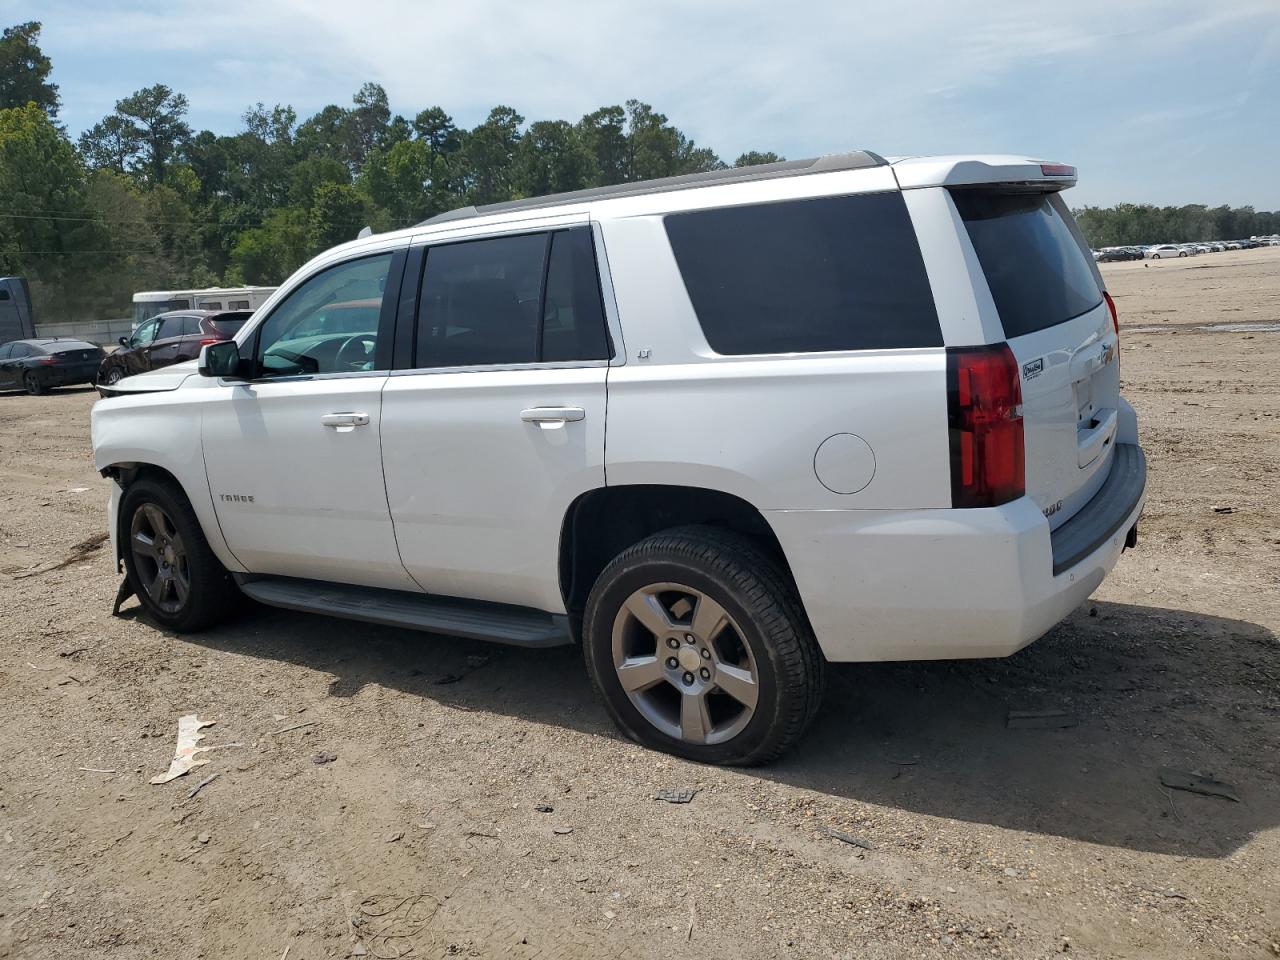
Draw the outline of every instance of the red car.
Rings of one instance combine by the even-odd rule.
[[[197,358],[203,345],[232,338],[251,315],[252,311],[181,310],[161,314],[140,324],[129,337],[120,338],[120,349],[106,356],[98,369],[97,382],[101,385],[113,385],[122,378]]]

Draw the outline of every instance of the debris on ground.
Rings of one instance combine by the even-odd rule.
[[[695,789],[681,789],[677,790],[669,789],[663,789],[658,791],[653,795],[653,799],[675,804],[686,804],[691,802],[697,792]]]
[[[211,835],[208,833],[201,833],[197,835],[196,840],[201,844],[208,844],[211,839]]]
[[[404,831],[396,831],[388,834],[384,836],[384,842],[389,843],[397,842],[404,837]]]
[[[875,844],[870,841],[852,834],[833,828],[826,828],[825,832],[830,837],[841,842],[855,846],[868,851],[876,849]]]
[[[265,735],[272,736],[281,734],[303,728],[317,725],[320,721],[306,721],[281,728],[277,730],[271,731]]]
[[[1235,786],[1215,779],[1211,773],[1201,773],[1197,771],[1187,772],[1168,767],[1159,769],[1158,773],[1160,781],[1164,786],[1188,792],[1240,802],[1240,798]]]
[[[312,756],[312,762],[316,765],[322,765],[334,762],[338,759],[337,753],[319,752]]]
[[[199,783],[190,790],[187,795],[186,800],[194,798],[203,788],[211,783],[219,777],[221,773],[214,773]]]
[[[1012,710],[1008,713],[1006,726],[1010,729],[1059,729],[1075,727],[1079,722],[1078,718],[1061,710],[1027,711],[1016,711]]]
[[[1220,514],[1230,514],[1236,512],[1236,508],[1234,506],[1225,505],[1221,506],[1213,506],[1213,512]]]
[[[537,812],[547,814],[554,813],[554,808],[550,804],[540,803],[535,805],[533,809]]]
[[[89,537],[72,546],[69,554],[59,561],[45,561],[28,569],[12,574],[12,579],[23,579],[39,575],[66,567],[78,562],[88,559],[88,555],[100,548],[105,541],[109,539],[109,534],[105,532]]]
[[[204,736],[200,729],[212,725],[216,721],[200,721],[196,714],[181,716],[178,722],[178,736],[174,756],[166,773],[155,776],[149,782],[156,785],[163,784],[185,774],[195,767],[208,763],[208,759],[196,756],[208,750],[196,745]]]
[[[553,827],[553,833],[559,835],[565,835],[570,834],[574,831],[572,827]]]
[[[1186,895],[1172,888],[1164,888],[1146,885],[1139,885],[1139,889],[1168,898],[1186,900],[1190,899]]]

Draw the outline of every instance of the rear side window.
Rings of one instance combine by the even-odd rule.
[[[1102,294],[1087,246],[1072,227],[1070,214],[1056,194],[1027,194],[965,189],[951,192],[981,264],[1007,338],[1015,338],[1068,321],[1100,305]]]
[[[667,215],[666,229],[691,301],[709,345],[719,354],[736,355],[942,346],[942,338],[934,302],[916,237],[901,194],[893,192],[781,202]]]
[[[435,246],[428,251],[423,279],[414,366],[419,368],[519,364],[542,362],[607,359],[609,355],[599,286],[589,229],[581,229],[485,239]]]

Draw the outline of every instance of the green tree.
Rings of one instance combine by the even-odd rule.
[[[512,199],[512,165],[521,136],[520,127],[524,118],[512,108],[498,105],[492,109],[486,120],[466,135],[461,149],[466,187],[470,201],[475,204],[485,204]]]
[[[531,124],[518,143],[512,165],[512,187],[519,196],[530,197],[575,190],[588,186],[593,170],[594,158],[582,142],[574,126],[563,120],[555,121],[539,121]]]
[[[231,252],[226,278],[228,283],[238,284],[277,285],[307,260],[311,253],[307,212],[298,207],[287,207],[270,212],[261,226],[248,229],[239,235]]]
[[[618,184],[627,181],[630,173],[630,145],[626,130],[627,115],[623,108],[615,105],[601,108],[581,118],[577,125],[579,139],[594,161],[590,184],[596,186]]]
[[[103,169],[122,174],[126,173],[139,157],[142,145],[135,127],[121,115],[113,113],[82,134],[79,139],[79,149],[86,163],[93,169]]]
[[[307,236],[308,244],[314,253],[356,238],[359,231],[375,219],[369,200],[352,185],[327,183],[320,185],[315,192],[308,219]]]
[[[435,155],[446,156],[459,152],[462,144],[461,135],[450,116],[440,106],[433,106],[418,113],[412,123],[413,130],[417,138],[425,142]]]
[[[32,21],[4,29],[0,42],[0,109],[21,107],[33,102],[51,118],[56,118],[60,105],[58,87],[47,79],[52,69],[52,63],[38,45],[41,23]]]
[[[74,149],[42,108],[34,103],[0,111],[0,196],[4,197],[5,216],[0,218],[0,271],[25,275],[31,280],[36,308],[44,320],[69,319],[84,307],[85,296],[92,286],[83,279],[82,270],[93,265],[90,256],[101,256],[108,240],[86,201],[85,172]]]
[[[190,129],[185,120],[188,104],[187,98],[163,84],[155,84],[117,102],[115,112],[131,124],[134,135],[142,146],[135,170],[152,185],[164,183],[168,164],[180,154],[190,136]]]
[[[733,167],[740,167],[767,164],[783,161],[785,158],[777,154],[770,151],[749,151],[740,155],[734,162]]]

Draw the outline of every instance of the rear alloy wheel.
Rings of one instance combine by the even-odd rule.
[[[121,502],[121,536],[126,538],[125,565],[132,589],[147,612],[163,626],[178,632],[195,632],[220,621],[233,606],[238,591],[230,577],[211,550],[185,495],[173,485],[144,478],[128,486]]]
[[[687,527],[654,535],[623,552],[601,573],[589,597],[584,619],[584,653],[589,671],[613,719],[624,733],[642,744],[702,762],[741,765],[769,762],[795,744],[821,705],[825,664],[788,577],[773,559],[748,538],[712,527]]]
[[[23,383],[27,393],[34,396],[46,393],[47,388],[42,384],[35,372],[29,370],[24,374]]]

